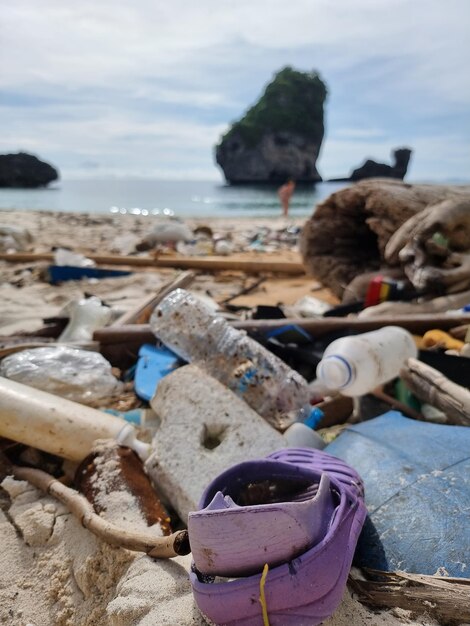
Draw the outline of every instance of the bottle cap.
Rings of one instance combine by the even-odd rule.
[[[321,421],[324,418],[324,414],[322,410],[314,406],[310,412],[307,418],[305,419],[304,424],[310,428],[314,430]]]
[[[330,389],[342,389],[350,383],[353,377],[353,372],[350,364],[342,357],[338,355],[331,355],[321,360],[317,368],[317,377]]]

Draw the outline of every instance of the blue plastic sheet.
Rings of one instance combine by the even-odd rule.
[[[180,366],[182,362],[177,355],[165,347],[159,347],[149,344],[144,344],[140,349],[135,374],[134,381],[135,393],[142,399],[148,401],[154,396],[160,380]]]
[[[470,428],[426,423],[408,419],[398,412],[392,411],[377,418],[348,428],[324,450],[344,460],[357,470],[364,480],[367,505],[369,516],[358,544],[356,555],[358,565],[384,570],[399,570],[432,575],[436,573],[458,577],[470,577]]]

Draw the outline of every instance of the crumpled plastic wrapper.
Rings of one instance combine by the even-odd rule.
[[[15,381],[85,405],[96,406],[117,395],[123,391],[123,385],[112,373],[111,364],[99,353],[64,346],[29,349],[11,355],[3,359],[0,365],[0,375]]]

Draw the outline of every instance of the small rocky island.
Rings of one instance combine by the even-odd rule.
[[[59,175],[58,171],[51,165],[42,161],[35,156],[27,153],[20,152],[15,154],[8,154],[0,155],[0,188],[35,188],[47,186],[51,182],[58,179]]]
[[[327,92],[326,86],[317,72],[304,73],[287,67],[277,73],[256,104],[249,109],[242,119],[234,123],[216,148],[216,159],[229,183],[282,183],[291,178],[298,182],[316,182],[322,180],[316,168],[316,162],[324,135],[323,107]]]
[[[363,165],[353,170],[350,176],[345,178],[339,178],[331,179],[332,182],[345,181],[351,181],[356,182],[364,179],[377,177],[384,178],[391,178],[403,180],[406,174],[409,162],[412,154],[412,150],[408,148],[400,148],[392,151],[392,165],[377,162],[368,158]]]

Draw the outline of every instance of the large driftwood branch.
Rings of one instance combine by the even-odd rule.
[[[470,196],[463,198],[452,198],[426,208],[403,224],[390,239],[385,249],[385,260],[392,265],[399,262],[403,265],[405,273],[416,288],[422,291],[457,291],[470,287]],[[439,234],[440,239],[447,243],[440,246],[432,236]],[[432,257],[441,258],[441,263],[435,265]]]
[[[447,417],[447,423],[470,426],[470,391],[446,378],[441,372],[415,359],[410,359],[400,373],[401,377],[414,394],[421,400],[444,411]]]
[[[64,503],[72,514],[78,518],[83,526],[105,542],[115,546],[145,553],[149,556],[156,558],[169,558],[190,553],[187,531],[180,531],[164,537],[157,537],[149,533],[130,531],[119,527],[105,520],[94,512],[93,508],[89,501],[78,492],[64,485],[46,472],[33,468],[13,466],[9,469],[15,478],[28,481],[34,486]]]
[[[401,572],[382,572],[370,570],[365,570],[379,577],[383,580],[362,580],[351,575],[349,581],[354,591],[358,594],[360,601],[371,606],[386,608],[400,608],[418,613],[426,612],[436,617],[444,624],[459,624],[470,620],[470,579],[431,576]]]
[[[134,272],[140,267],[174,268],[199,270],[206,272],[233,271],[240,271],[250,274],[258,274],[262,272],[295,275],[304,275],[304,268],[302,263],[294,261],[248,260],[235,256],[231,258],[218,256],[198,257],[154,257],[146,256],[142,257],[111,255],[98,255],[90,254],[86,256],[93,260],[98,265],[115,265],[132,267]],[[0,253],[0,260],[12,263],[31,263],[41,261],[54,262],[54,255],[50,253],[16,253],[8,254]]]
[[[402,247],[400,243],[396,243],[397,252],[385,260],[385,249],[390,239],[408,220],[422,211],[448,200],[458,202],[470,199],[470,186],[409,185],[398,181],[383,179],[371,179],[363,181],[334,193],[317,206],[314,214],[306,223],[302,232],[300,246],[304,264],[307,270],[332,289],[336,295],[341,296],[346,286],[358,275],[392,264],[399,265],[398,254]],[[403,237],[419,225],[421,218],[415,218],[402,233]],[[428,224],[435,220],[444,235],[448,232],[434,214],[430,212]],[[458,233],[450,228],[451,240],[458,241]]]

